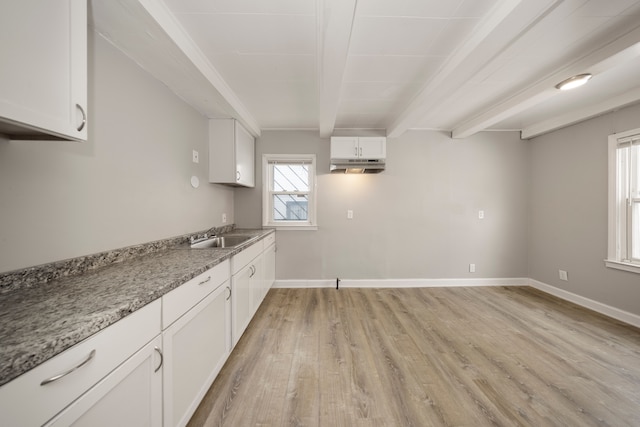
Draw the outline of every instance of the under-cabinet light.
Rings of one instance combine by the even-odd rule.
[[[363,168],[347,168],[345,171],[345,173],[350,174],[360,174],[364,173],[365,169]]]

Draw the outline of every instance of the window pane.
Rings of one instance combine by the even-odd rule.
[[[631,195],[634,199],[640,197],[640,144],[634,144],[631,148],[631,179]]]
[[[635,260],[640,260],[640,201],[633,202],[632,211],[632,216],[631,225],[632,223],[631,240],[632,244],[631,245],[631,258]]]
[[[640,175],[640,145],[635,142],[630,151],[631,153],[631,168],[630,172],[631,198],[633,201],[631,211],[631,229],[628,235],[631,237],[631,258],[634,260],[640,260]]]
[[[301,164],[273,164],[273,191],[284,191],[289,192],[302,191],[304,192],[309,191],[309,166]]]
[[[273,195],[273,217],[274,221],[308,221],[308,195],[301,196],[299,195]]]

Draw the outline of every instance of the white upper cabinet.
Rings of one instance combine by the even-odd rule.
[[[331,159],[346,159],[359,158],[358,154],[359,152],[358,137],[331,137]]]
[[[386,137],[331,137],[331,159],[384,159],[386,156]]]
[[[18,0],[0,2],[0,57],[2,61],[0,83],[0,134],[8,135],[11,139],[57,139],[87,141],[87,5],[86,0]]]
[[[239,122],[233,119],[210,119],[209,124],[209,182],[249,187],[255,187],[254,147],[255,142],[254,138]]]

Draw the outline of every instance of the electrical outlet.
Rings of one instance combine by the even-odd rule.
[[[226,213],[222,213],[222,223],[226,223],[227,221],[227,215]]]
[[[469,264],[469,272],[471,273],[475,273],[476,269],[476,265],[474,264]]]
[[[559,276],[560,280],[567,281],[568,281],[568,275],[567,271],[561,270],[559,270]]]
[[[347,210],[347,219],[353,219],[353,210]]]
[[[198,151],[194,150],[192,152],[192,159],[193,163],[199,163],[199,155]]]
[[[485,215],[484,211],[483,210],[479,210],[478,213],[478,218],[480,219],[484,219]]]

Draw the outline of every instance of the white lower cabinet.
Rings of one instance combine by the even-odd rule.
[[[163,391],[164,426],[185,426],[225,362],[231,351],[231,291],[228,280],[229,274],[229,266],[227,261],[222,268],[227,275],[216,274],[216,268],[211,276],[218,278],[208,280],[201,277],[197,280],[203,283],[199,286],[206,286],[213,281],[214,290],[163,331],[164,358],[163,373],[164,384]],[[224,278],[224,283],[214,282]],[[171,303],[171,292],[167,301]]]
[[[244,332],[265,297],[275,278],[275,234],[271,234],[233,257],[231,261],[232,273],[232,312],[233,346],[235,346]]]
[[[162,362],[162,338],[158,336],[72,404],[47,424],[48,427],[63,426],[109,427],[114,426],[162,426],[162,373],[160,369]]]
[[[275,281],[276,269],[276,247],[275,243],[269,246],[265,249],[263,257],[264,272],[264,276],[263,293],[262,298],[263,300]]]
[[[149,407],[150,401],[161,394],[161,373],[154,370],[161,362],[160,354],[153,349],[159,345],[161,302],[157,300],[4,385],[0,387],[0,426],[29,426],[42,425],[50,421],[56,425],[73,424],[76,420],[78,425],[135,425],[130,423],[110,423],[97,424],[84,422],[98,413],[109,413],[109,417],[127,416],[126,408],[139,407],[154,422],[148,425],[160,425],[161,419],[152,415],[149,411],[156,411],[159,406]],[[121,400],[120,394],[128,397]],[[128,405],[120,406],[126,400]],[[141,377],[144,383],[138,383]]]
[[[246,329],[253,315],[252,307],[254,305],[252,300],[253,296],[252,288],[254,287],[255,280],[254,278],[257,270],[256,263],[252,262],[241,269],[232,277],[232,287],[233,291],[232,304],[233,346],[235,346]]]
[[[273,283],[275,276],[275,235],[271,234],[228,260],[197,276],[162,297],[8,383],[0,387],[0,426],[130,426],[169,427],[186,425],[216,377]]]

